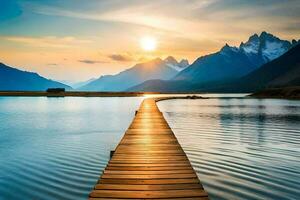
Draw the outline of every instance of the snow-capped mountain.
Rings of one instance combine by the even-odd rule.
[[[119,91],[123,91],[129,88],[134,88],[134,86],[139,85],[139,89],[147,88],[147,90],[152,91],[150,86],[154,85],[162,87],[167,84],[169,89],[175,87],[174,92],[178,85],[173,83],[180,83],[181,86],[187,83],[197,85],[197,86],[213,84],[216,82],[220,82],[229,81],[240,78],[254,71],[264,64],[273,60],[285,53],[291,48],[300,42],[295,40],[291,42],[277,38],[271,34],[263,32],[259,35],[255,34],[250,37],[247,42],[241,43],[239,47],[234,47],[227,44],[221,48],[218,52],[208,55],[200,57],[192,64],[190,66],[187,60],[181,60],[179,63],[175,58],[170,56],[163,60],[157,59],[144,63],[137,64],[137,65],[116,75],[110,76],[103,76],[81,88],[83,90]],[[162,80],[160,83],[158,79]]]
[[[239,53],[239,49],[236,47],[234,47],[230,46],[226,43],[224,47],[221,48],[220,53],[221,54],[227,56],[228,56],[233,52],[237,53],[238,51]]]
[[[261,56],[261,58],[265,63],[275,59],[282,55],[289,50],[292,46],[296,44],[295,40],[293,45],[290,41],[282,40],[275,36],[266,32],[262,32],[260,36],[256,34],[255,34],[249,38],[249,40],[245,43],[242,42],[239,48],[240,50],[245,52],[249,57],[257,56]]]
[[[260,90],[263,90],[267,88],[282,87],[296,87],[300,86],[300,43],[294,46],[289,50],[285,53],[279,57],[263,65],[245,76],[227,81],[213,82],[204,84],[192,83],[188,81],[184,80],[171,80],[167,81],[161,80],[150,80],[143,83],[135,86],[127,90],[130,91],[139,91],[146,92],[150,91],[163,92],[200,92],[242,92],[247,93]],[[222,51],[222,56],[229,56],[234,53],[239,53],[236,48],[226,45]],[[288,93],[292,96],[296,94],[294,91]],[[218,54],[214,56],[221,55]]]
[[[172,67],[170,68],[174,69],[179,72],[183,70],[189,66],[189,64],[188,60],[184,59],[183,59],[179,62],[173,57],[172,56],[168,56],[168,57],[164,59],[164,63],[165,62],[167,66]]]
[[[183,80],[191,82],[200,83],[229,79],[233,78],[237,78],[246,74],[250,72],[255,69],[256,69],[257,65],[254,65],[250,60],[248,56],[237,48],[236,47],[232,47],[226,44],[219,52],[201,57],[200,57],[192,64],[188,67],[182,71],[178,73],[174,80],[179,80],[183,81]]]
[[[215,81],[226,80],[234,78],[238,78],[243,76],[258,68],[264,64],[273,60],[277,58],[285,53],[292,47],[296,45],[299,41],[294,40],[290,42],[286,40],[282,40],[275,36],[267,32],[263,32],[259,35],[255,34],[250,37],[247,42],[244,43],[242,42],[239,47],[232,47],[227,44],[223,47],[221,49],[219,52],[198,58],[195,62],[185,69],[180,72],[174,79],[177,80],[185,80],[193,82],[201,83]]]
[[[300,44],[298,44],[279,57],[279,58],[265,64],[244,77],[240,78],[237,83],[238,87],[236,88],[248,89],[246,90],[252,91],[265,89],[267,87],[275,87],[300,86]]]

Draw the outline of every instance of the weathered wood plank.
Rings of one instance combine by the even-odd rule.
[[[95,190],[89,195],[92,197],[97,197],[116,198],[146,198],[150,199],[165,198],[170,198],[191,197],[205,197],[208,195],[207,194],[204,190],[200,189],[186,189],[182,190],[175,190],[155,191],[129,191],[131,190],[126,191],[112,190]]]
[[[194,197],[190,198],[159,198],[159,200],[209,200],[209,198],[207,197]],[[132,198],[128,199],[129,198],[109,198],[109,200],[132,200]],[[107,200],[107,198],[103,198],[99,197],[101,198],[89,198],[89,200]],[[146,200],[149,198],[142,198],[144,199],[138,198],[134,199],[137,200]]]
[[[188,170],[173,170],[157,171],[159,170],[155,171],[124,171],[110,170],[106,170],[102,173],[107,174],[185,174],[192,173],[190,174],[194,173],[194,171],[190,169]]]
[[[198,178],[189,178],[187,179],[161,179],[149,180],[131,179],[101,179],[97,182],[99,183],[116,184],[127,184],[138,185],[151,184],[155,185],[168,184],[192,184],[197,183],[195,184],[200,184],[200,182]]]
[[[106,200],[121,199],[151,199],[202,200],[207,200],[208,197],[182,148],[176,138],[153,99],[145,99],[141,105],[134,119],[118,145],[113,156],[107,165],[104,171],[94,189],[90,194],[90,199],[94,200],[108,199]]]
[[[159,171],[182,170],[186,170],[191,169],[193,168],[190,166],[171,166],[167,166],[161,167],[163,166],[158,167],[142,166],[138,166],[124,167],[108,166],[104,169],[109,170],[127,171]]]
[[[130,191],[136,190],[149,191],[153,190],[155,191],[168,190],[187,189],[202,189],[200,185],[198,184],[179,184],[161,185],[131,185],[113,184],[97,184],[95,187],[95,189],[116,190],[132,190]]]
[[[194,173],[190,174],[190,173],[188,174],[149,174],[151,175],[147,174],[146,175],[144,174],[140,175],[140,174],[136,175],[128,174],[104,174],[100,177],[103,179],[139,179],[144,179],[142,180],[151,179],[176,179],[193,178],[197,178],[196,174]]]

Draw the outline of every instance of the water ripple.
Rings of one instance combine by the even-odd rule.
[[[293,199],[299,199],[300,193],[300,101],[276,100],[265,100],[261,101],[254,99],[242,100],[219,100],[214,99],[210,100],[172,100],[159,102],[159,106],[184,149],[203,184],[212,199],[254,199],[272,199],[276,200]]]
[[[20,199],[25,200],[39,199],[40,200],[47,199],[56,200],[87,199],[89,193],[94,186],[106,164],[109,158],[109,151],[115,148],[116,145],[129,125],[134,115],[134,111],[138,108],[142,98],[57,98],[53,99],[45,98],[32,98],[0,98],[0,200]]]

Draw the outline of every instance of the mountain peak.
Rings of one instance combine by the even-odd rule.
[[[165,64],[169,67],[176,70],[177,71],[181,71],[187,67],[189,66],[189,64],[187,60],[186,59],[182,59],[179,63],[174,57],[171,56],[168,56],[168,57],[164,59]]]
[[[188,65],[189,67],[189,61],[187,59],[183,59],[179,62],[179,66],[183,68],[187,67]]]
[[[263,62],[268,62],[278,57],[288,50],[292,45],[289,41],[283,40],[280,39],[272,34],[265,31],[262,31],[260,35],[255,34],[250,37],[246,43],[241,43],[240,48],[243,52],[244,52],[249,56],[253,56],[257,57],[256,60],[259,57],[265,61]]]
[[[282,40],[272,34],[268,33],[264,31],[260,34],[259,39],[260,37],[261,42],[270,41],[272,42],[277,41],[279,42],[282,41]]]
[[[177,65],[178,63],[178,61],[172,56],[169,56],[163,60],[168,63]]]
[[[255,33],[254,35],[250,36],[247,42],[245,43],[254,42],[255,42],[259,40],[260,36],[257,36],[259,35]]]
[[[256,33],[251,36],[249,37],[252,38],[258,38],[259,37],[257,33]]]
[[[249,37],[248,41],[244,43],[245,42],[241,42],[240,47],[239,45],[239,49],[242,49],[244,52],[249,53],[257,53],[259,48],[260,40],[258,34],[255,33],[255,34]]]
[[[262,31],[260,35],[259,35],[256,33],[249,37],[248,41],[245,43],[242,42],[240,46],[241,47],[245,46],[249,45],[248,46],[252,44],[252,46],[254,45],[256,46],[257,44],[266,40],[280,40],[280,39],[269,33],[265,31]]]
[[[160,58],[158,57],[156,58],[155,58],[151,60],[144,62],[147,63],[160,63],[164,61]]]
[[[293,39],[291,44],[293,45],[291,46],[295,46],[299,44],[300,44],[300,40],[296,41],[298,40]]]
[[[221,49],[221,51],[223,51],[229,49],[230,47],[227,42]]]
[[[238,50],[238,48],[229,46],[227,42],[225,45],[225,46],[222,47],[220,51],[223,52],[231,52],[232,51],[237,52]]]
[[[259,37],[261,38],[262,37],[274,37],[274,35],[272,35],[272,34],[265,31],[262,31]]]
[[[144,61],[140,63],[136,63],[132,68],[126,69],[129,70],[135,67],[151,66],[159,66],[163,64],[164,64],[164,62],[161,58],[157,57],[156,58],[149,60]],[[122,73],[121,71],[120,73]]]
[[[158,57],[141,63],[134,64],[134,66],[118,73],[114,75],[106,75],[95,80],[79,88],[79,90],[92,91],[124,91],[136,85],[138,85],[144,82],[152,79],[156,79],[167,80],[175,76],[179,72],[175,68],[172,64],[170,64]]]
[[[263,42],[268,42],[275,43],[273,42],[280,43],[284,43],[284,45],[286,45],[290,46],[292,43],[286,40],[282,40],[279,38],[270,33],[264,31],[260,34],[259,39],[260,37],[260,42],[265,43]]]

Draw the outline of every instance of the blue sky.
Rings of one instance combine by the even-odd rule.
[[[65,80],[82,80],[106,74],[112,74],[129,67],[135,63],[155,57],[165,57],[173,54],[177,59],[188,58],[191,62],[198,57],[218,50],[226,43],[237,45],[254,33],[259,33],[265,30],[281,38],[289,40],[294,38],[299,40],[300,30],[300,0],[266,0],[262,1],[254,0],[250,1],[242,0],[155,0],[148,1],[138,0],[109,0],[105,1],[97,0],[0,0],[0,61],[24,69],[38,72],[43,75],[54,79]],[[155,38],[157,45],[156,51],[148,52],[141,48],[140,41],[145,36]]]

